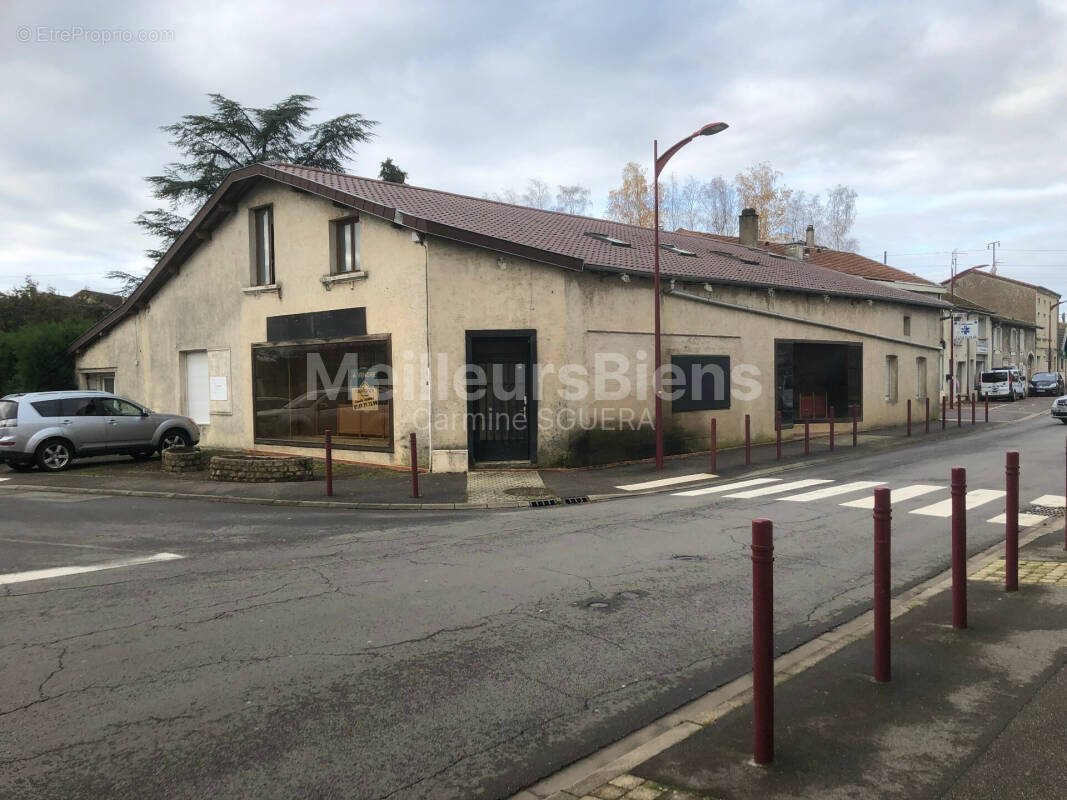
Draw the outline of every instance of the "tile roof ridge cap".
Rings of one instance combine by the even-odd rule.
[[[329,175],[350,178],[385,185],[403,187],[423,192],[476,201],[528,211],[532,211],[572,218],[626,226],[651,231],[651,228],[645,228],[607,219],[575,214],[549,209],[544,209],[482,197],[429,187],[405,183],[401,184],[362,176],[351,173],[339,172],[308,166],[286,162],[263,162],[266,166],[275,167],[290,167],[300,169],[311,170]]]

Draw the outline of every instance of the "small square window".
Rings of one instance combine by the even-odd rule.
[[[254,285],[261,286],[271,285],[275,283],[273,212],[272,207],[264,207],[253,210],[254,226]]]
[[[360,271],[359,221],[357,217],[335,222],[335,249],[333,267],[333,271],[336,275]]]

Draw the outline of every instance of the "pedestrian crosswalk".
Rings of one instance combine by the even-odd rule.
[[[952,505],[949,486],[917,483],[894,487],[887,481],[870,480],[841,482],[830,479],[811,478],[788,481],[770,477],[748,479],[692,489],[687,489],[671,492],[671,496],[682,498],[707,497],[711,499],[732,500],[764,499],[768,502],[817,503],[823,502],[854,509],[874,509],[873,489],[882,486],[890,488],[893,507],[897,512],[944,519],[951,517]],[[995,489],[974,488],[967,491],[965,505],[968,512],[1005,499],[1006,491]],[[1065,506],[1064,496],[1042,495],[1030,501],[1030,506],[1041,507],[1035,511]],[[1020,527],[1035,525],[1047,518],[1046,514],[1022,512],[1018,515]],[[908,502],[923,498],[932,499],[927,504],[909,508]],[[1005,524],[1005,513],[987,519],[988,523]],[[711,476],[682,476],[691,481],[706,479]],[[939,493],[943,496],[936,499],[930,497]],[[683,482],[676,477],[675,484]]]
[[[616,488],[625,491],[640,491],[653,489],[680,484],[712,479],[719,476],[709,473],[696,473],[687,475],[675,476],[644,482],[617,486]]]
[[[695,473],[618,486],[622,491],[637,492],[678,486],[679,491],[670,491],[671,497],[688,498],[708,497],[713,500],[745,500],[764,499],[768,502],[815,503],[825,502],[852,509],[874,509],[873,489],[882,486],[890,488],[893,508],[896,512],[936,518],[950,518],[953,510],[948,484],[907,484],[897,487],[886,481],[873,480],[838,482],[832,479],[812,478],[785,481],[781,478],[770,477],[752,478],[689,489],[680,488],[684,484],[710,481],[719,476],[709,473]],[[965,504],[968,511],[979,509],[1006,497],[1004,490],[976,488],[967,490]],[[1032,512],[1065,507],[1065,496],[1045,494],[1031,500]],[[1024,528],[1042,522],[1048,515],[1040,513],[1019,512],[1019,525]],[[911,509],[906,504],[921,498],[935,501]],[[1005,524],[1005,513],[987,519],[988,523]],[[928,497],[939,493],[943,496],[936,499]]]
[[[872,481],[861,481],[844,484],[839,486],[833,486],[784,498],[782,500],[793,502],[811,502],[876,487],[883,485],[882,482]]]
[[[899,502],[908,500],[940,490],[944,487],[935,485],[914,484],[900,489],[894,489],[891,493],[892,502]],[[873,509],[874,505],[873,492],[859,499],[841,503],[842,506],[867,509]]]
[[[1006,492],[998,490],[975,489],[967,491],[965,503],[967,510],[971,510],[992,501],[1005,496]],[[921,508],[912,510],[910,513],[928,516],[946,518],[952,515],[952,500],[950,498]]]

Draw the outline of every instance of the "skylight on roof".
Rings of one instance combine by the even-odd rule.
[[[698,253],[681,248],[674,244],[660,243],[660,248],[672,252],[678,255],[690,257],[696,257]]]
[[[631,243],[626,241],[609,236],[609,235],[587,231],[584,235],[615,246],[631,248]]]

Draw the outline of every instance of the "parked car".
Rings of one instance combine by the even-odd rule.
[[[1050,412],[1052,417],[1060,420],[1063,424],[1067,424],[1067,395],[1064,395],[1053,401],[1053,402]]]
[[[1012,401],[1026,397],[1026,382],[1018,368],[1008,367],[1000,367],[981,373],[980,393],[983,397],[996,398],[1001,397]]]
[[[1064,379],[1061,374],[1052,372],[1040,372],[1034,374],[1029,381],[1029,396],[1047,395],[1058,396],[1067,393],[1067,388],[1064,384]]]
[[[7,395],[0,399],[0,461],[16,471],[30,469],[35,464],[43,471],[60,471],[68,468],[75,458],[111,454],[128,454],[140,459],[174,446],[188,446],[199,442],[200,430],[193,420],[180,415],[156,413],[129,399],[108,392],[71,390]]]

